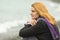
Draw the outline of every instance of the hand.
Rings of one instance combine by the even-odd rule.
[[[30,19],[32,20],[27,21],[27,23],[32,25],[32,26],[36,24],[38,22],[34,19]]]

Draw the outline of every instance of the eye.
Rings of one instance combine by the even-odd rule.
[[[33,9],[32,12],[35,12]]]

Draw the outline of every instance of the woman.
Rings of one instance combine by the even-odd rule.
[[[53,40],[51,33],[46,23],[42,20],[36,21],[40,18],[47,19],[48,21],[51,25],[56,27],[57,28],[55,24],[56,22],[54,18],[50,15],[45,7],[42,3],[37,2],[32,4],[31,11],[30,16],[31,14],[31,20],[27,21],[27,24],[25,24],[25,27],[20,30],[19,35],[20,36],[24,38],[26,38],[33,37],[31,38],[35,37],[38,38],[36,40]],[[58,30],[57,29],[57,31],[58,31]],[[33,39],[34,40],[36,39]],[[32,40],[32,39],[31,39],[31,40]]]

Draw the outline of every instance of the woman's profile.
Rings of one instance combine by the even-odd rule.
[[[47,19],[48,22],[52,25],[52,27],[55,27],[57,29],[57,31],[59,33],[57,26],[55,25],[56,24],[56,22],[54,17],[50,15],[47,9],[46,9],[46,7],[43,5],[43,3],[40,2],[36,2],[31,5],[31,12],[30,15],[31,15],[31,20],[27,21],[27,24],[25,24],[25,26],[20,30],[19,35],[20,37],[22,37],[24,40],[28,40],[28,38],[31,38],[31,40],[55,40],[53,39],[52,35],[48,27],[48,25],[46,24],[46,22],[42,20],[38,20],[39,18]],[[37,39],[33,39],[35,36]],[[26,39],[24,39],[25,37]],[[37,20],[38,20],[38,21]],[[30,40],[30,39],[29,40]]]

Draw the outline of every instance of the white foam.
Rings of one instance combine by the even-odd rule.
[[[18,24],[22,24],[22,25],[26,22],[23,20],[16,20],[14,21],[9,21],[2,23],[0,23],[0,33],[7,32],[7,28],[8,29],[12,27],[18,26]]]

